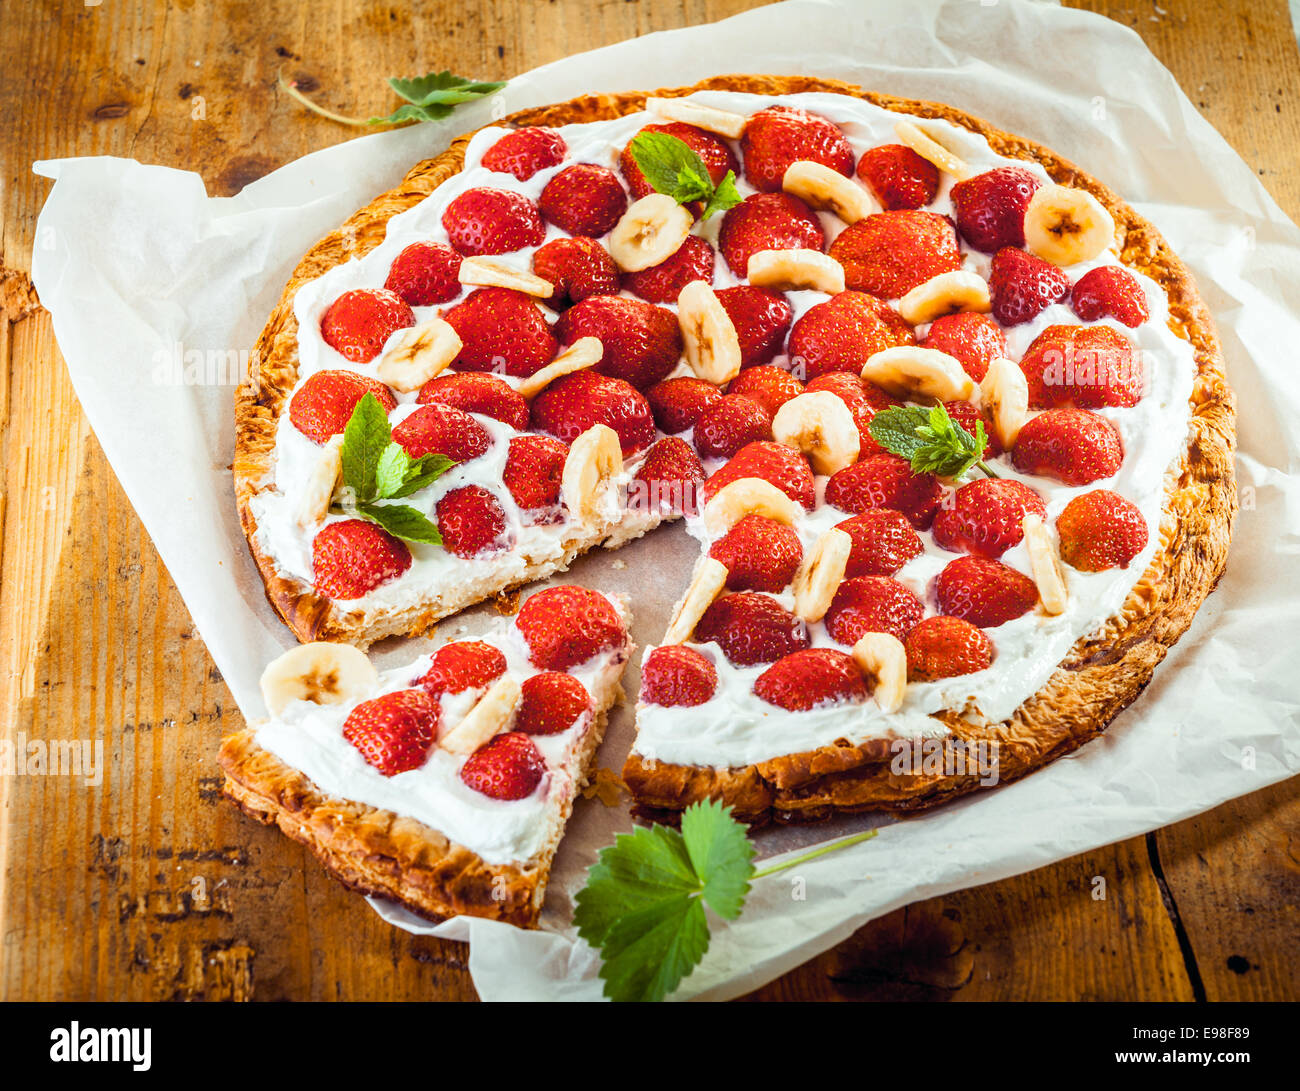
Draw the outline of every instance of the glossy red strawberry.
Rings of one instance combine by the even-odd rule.
[[[627,505],[632,510],[665,512],[692,515],[697,513],[701,507],[700,492],[706,478],[698,455],[682,438],[667,436],[658,440],[650,447],[628,490]]]
[[[604,354],[597,368],[599,373],[623,380],[643,391],[663,379],[675,368],[682,354],[683,346],[679,324],[673,312],[641,300],[609,296],[594,296],[579,303],[563,313],[556,324],[557,335],[566,346],[585,336],[598,337],[604,347]]]
[[[1118,265],[1103,265],[1086,273],[1072,286],[1070,298],[1071,307],[1080,319],[1090,322],[1110,317],[1129,327],[1140,326],[1149,319],[1149,311],[1144,290],[1132,274]]]
[[[623,622],[609,600],[598,593],[582,587],[565,585],[538,591],[525,601],[514,623],[528,646],[531,663],[544,670],[563,671],[587,662],[597,655],[623,647],[627,636]]]
[[[492,372],[519,377],[529,376],[548,364],[558,352],[558,343],[537,304],[524,293],[506,288],[489,287],[477,289],[446,313],[445,318],[461,338],[463,347],[453,365],[459,371]]]
[[[828,119],[799,109],[783,106],[773,106],[757,112],[749,118],[741,142],[745,178],[760,192],[780,191],[786,170],[794,161],[807,160],[822,164],[846,176],[851,176],[854,164],[853,150],[842,131]]]
[[[428,670],[416,683],[436,699],[444,694],[456,694],[469,690],[485,688],[497,680],[507,669],[506,657],[498,648],[480,641],[464,640],[446,644],[433,655]]]
[[[980,478],[959,487],[948,504],[935,517],[932,528],[936,543],[945,549],[996,559],[1023,539],[1023,519],[1026,514],[1036,514],[1041,520],[1046,518],[1046,508],[1041,496],[1027,485],[1015,480]]]
[[[973,403],[964,401],[944,402],[945,409],[953,420],[959,424],[974,438],[978,425],[982,423],[987,443],[981,457],[986,461],[1003,453],[1001,445],[993,434],[991,416],[977,408]]]
[[[1083,485],[1112,476],[1118,472],[1123,459],[1123,444],[1117,429],[1109,420],[1091,411],[1074,408],[1054,408],[1031,417],[1021,429],[1012,453],[1013,464],[1019,472],[1050,477],[1069,485]]]
[[[511,541],[504,510],[494,494],[481,486],[467,485],[450,491],[438,500],[436,507],[436,522],[443,541],[443,548],[460,557],[468,559],[502,552],[510,547]]]
[[[833,371],[851,372],[857,377],[868,359],[877,352],[887,348],[913,344],[915,340],[912,328],[894,309],[877,297],[854,290],[846,290],[810,308],[795,324],[790,334],[788,347],[792,372],[808,381]]]
[[[491,446],[491,437],[485,428],[466,412],[443,403],[431,403],[419,407],[392,430],[392,440],[402,446],[413,460],[431,453],[441,454],[456,463],[464,463],[485,454]]]
[[[442,224],[453,247],[463,255],[469,256],[502,254],[540,245],[545,237],[545,227],[537,206],[525,196],[513,191],[482,187],[469,190],[454,198],[443,213]]]
[[[980,629],[963,619],[944,615],[936,615],[921,620],[909,633],[904,642],[908,665],[908,681],[913,682],[928,682],[981,671],[992,665],[993,646],[987,635]]]
[[[542,191],[539,201],[540,212],[546,220],[575,236],[600,237],[612,229],[627,209],[627,196],[614,172],[594,164],[583,163],[564,168],[548,181]]]
[[[1131,407],[1141,399],[1143,388],[1142,362],[1129,338],[1108,326],[1083,326],[1053,325],[1046,328],[1031,344],[1019,363],[1027,378],[1031,408],[1042,408],[1070,404],[1084,408]]]
[[[567,152],[566,143],[556,130],[540,127],[526,127],[508,133],[496,141],[484,154],[481,161],[483,167],[490,171],[511,174],[521,181],[525,181],[541,170],[555,166],[562,162]]]
[[[658,382],[645,393],[659,430],[671,435],[692,428],[703,410],[720,399],[723,393],[714,385],[693,376],[679,376]]]
[[[1030,200],[1042,182],[1024,167],[999,167],[956,183],[950,191],[958,230],[966,241],[977,250],[993,253],[1004,247],[1022,247],[1024,243],[1024,215]]]
[[[721,182],[728,171],[737,172],[739,167],[735,157],[726,141],[720,137],[688,124],[674,122],[647,125],[637,133],[663,133],[683,141],[701,158],[715,186]],[[635,199],[646,196],[654,191],[636,163],[628,143],[620,154],[620,168]]]
[[[900,210],[870,215],[846,228],[831,245],[828,252],[844,266],[846,286],[886,299],[899,298],[918,285],[942,273],[960,269],[961,259],[955,231],[947,218],[931,212]]]
[[[849,579],[865,576],[892,576],[909,561],[920,555],[924,550],[923,544],[912,525],[901,512],[885,508],[878,508],[862,512],[836,525],[851,538],[852,546],[844,577]]]
[[[439,707],[427,693],[419,689],[408,689],[385,694],[357,705],[347,717],[342,731],[343,737],[357,749],[365,761],[383,775],[389,777],[421,767],[425,764],[438,727]]]
[[[736,278],[747,278],[749,257],[759,251],[777,249],[803,249],[822,250],[825,244],[825,236],[817,215],[799,198],[783,193],[759,193],[750,196],[724,213],[718,237],[718,247]]]
[[[462,256],[448,246],[430,242],[415,242],[404,248],[393,261],[384,288],[396,293],[410,306],[430,306],[450,301],[460,294],[462,287],[458,278]]]
[[[642,299],[652,303],[675,303],[683,287],[693,281],[713,282],[715,251],[705,239],[690,234],[673,255],[661,263],[639,271],[624,274],[623,287]]]
[[[705,501],[732,481],[747,477],[761,478],[774,485],[792,499],[811,510],[815,502],[815,479],[807,460],[798,452],[773,441],[757,441],[745,446],[708,478],[704,488]]]
[[[531,795],[542,781],[546,772],[545,762],[529,735],[516,731],[496,735],[465,761],[460,773],[461,780],[469,787],[492,799],[507,801],[522,799]]]
[[[943,490],[939,480],[932,474],[913,474],[909,461],[889,453],[879,453],[868,456],[832,475],[825,486],[825,502],[848,513],[855,514],[882,507],[898,510],[918,529],[928,529],[942,500]]]
[[[941,613],[964,619],[979,628],[992,628],[1021,616],[1033,608],[1038,600],[1037,588],[1031,578],[997,560],[967,555],[951,561],[939,574],[935,582],[935,589]]]
[[[771,662],[808,646],[809,636],[806,624],[766,594],[748,591],[725,595],[712,603],[697,624],[694,639],[701,643],[717,642],[730,663],[739,667]]]
[[[769,418],[774,417],[781,406],[804,392],[804,384],[789,372],[772,365],[762,365],[743,369],[727,387],[728,395],[746,397],[757,404]]]
[[[743,517],[709,548],[709,556],[723,564],[727,571],[726,587],[732,591],[780,592],[792,581],[802,558],[802,548],[799,537],[792,527],[758,514],[751,514]]]
[[[326,524],[313,539],[313,582],[316,591],[327,598],[341,600],[360,598],[383,583],[402,575],[411,565],[411,555],[406,545],[375,524],[361,519],[347,519]]]
[[[410,307],[399,295],[386,289],[366,289],[351,289],[337,298],[327,309],[321,319],[321,335],[325,342],[352,363],[364,364],[378,356],[390,336],[398,330],[415,325],[415,319]]]
[[[914,594],[899,582],[887,576],[864,576],[847,579],[841,583],[824,618],[827,632],[839,643],[852,647],[867,632],[885,632],[902,640],[924,615],[924,606]]]
[[[693,435],[695,447],[702,459],[728,459],[749,443],[772,439],[771,418],[761,406],[749,398],[739,394],[728,394],[707,407],[700,415],[695,424]]]
[[[1069,280],[1057,266],[1025,251],[1012,248],[1004,248],[996,253],[991,264],[989,282],[993,316],[1006,327],[1029,322],[1049,306],[1062,300],[1069,290]]]
[[[1148,526],[1145,518],[1138,508],[1124,497],[1110,490],[1098,489],[1077,496],[1068,503],[1056,520],[1062,560],[1076,569],[1093,572],[1116,568],[1126,568],[1146,547],[1148,540]]]
[[[619,379],[585,370],[560,377],[542,390],[531,402],[531,423],[533,428],[570,443],[595,424],[606,424],[619,435],[623,454],[626,458],[648,447],[654,439],[655,429],[649,404],[636,388]]]
[[[343,432],[358,402],[368,393],[373,394],[387,413],[397,407],[392,392],[382,383],[367,376],[344,370],[318,371],[308,378],[290,399],[289,412],[290,421],[299,432],[317,444],[323,444],[333,436]]]
[[[502,480],[528,524],[556,522],[561,518],[561,480],[568,451],[567,445],[551,436],[529,435],[511,438]]]
[[[929,204],[936,198],[939,182],[939,169],[904,144],[887,144],[868,149],[862,156],[857,165],[857,175],[873,191],[884,210],[919,209]]]
[[[591,238],[578,236],[569,238],[558,238],[544,244],[533,253],[532,272],[552,284],[554,291],[544,302],[558,310],[562,310],[589,297],[597,295],[617,295],[621,289],[620,273],[611,256],[599,242]]]
[[[829,371],[809,381],[805,388],[807,392],[827,391],[836,395],[849,409],[859,433],[860,458],[885,450],[870,433],[870,424],[876,413],[894,404],[893,399],[874,383],[864,382],[856,375],[847,371]]]
[[[593,701],[581,681],[571,675],[560,672],[544,672],[530,677],[523,682],[521,697],[516,716],[515,729],[532,737],[559,734],[588,719],[593,711]]]
[[[960,312],[939,317],[931,325],[921,343],[923,347],[945,352],[959,361],[968,375],[977,382],[982,381],[992,360],[1007,355],[1007,346],[1001,327],[986,315],[974,312]]]
[[[529,409],[527,400],[502,379],[494,375],[472,372],[441,374],[423,385],[416,400],[421,404],[445,404],[464,411],[490,417],[521,431],[528,427]]]
[[[714,695],[717,685],[717,672],[713,662],[696,649],[680,645],[667,645],[653,649],[642,664],[640,698],[645,703],[668,707],[695,706],[705,703]]]
[[[804,711],[829,705],[865,701],[868,696],[868,689],[862,673],[851,656],[833,649],[814,648],[797,651],[773,663],[755,681],[753,691],[759,698],[774,706],[793,711]]]
[[[736,330],[742,353],[742,369],[770,363],[773,358],[784,351],[785,340],[793,319],[793,310],[783,293],[744,284],[717,290],[715,294]]]

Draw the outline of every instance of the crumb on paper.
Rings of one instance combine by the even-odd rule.
[[[620,777],[607,767],[598,767],[582,790],[583,797],[587,799],[597,798],[604,806],[612,808],[620,805],[622,795],[628,792],[627,787]]]
[[[496,611],[503,616],[512,616],[518,612],[521,589],[513,589],[499,593],[494,597],[493,604]]]
[[[623,570],[627,569],[628,565],[626,561],[622,559],[616,559],[611,562],[611,567],[616,570]]]

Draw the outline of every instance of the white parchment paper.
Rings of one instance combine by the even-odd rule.
[[[1294,364],[1300,324],[1289,302],[1300,298],[1300,233],[1132,31],[1094,15],[1020,0],[789,1],[707,26],[652,35],[554,63],[515,78],[499,98],[498,114],[595,90],[651,89],[732,71],[832,76],[894,94],[949,102],[1052,147],[1108,183],[1159,226],[1193,270],[1218,321],[1240,407],[1242,510],[1227,576],[1141,698],[1100,739],[1024,781],[882,829],[879,838],[797,869],[807,897],[795,901],[788,872],[758,883],[739,922],[717,927],[706,959],[677,996],[736,997],[820,952],[868,921],[911,901],[1002,878],[1179,820],[1300,771],[1300,690],[1295,675],[1300,609],[1300,371]],[[39,220],[32,274],[90,422],[246,717],[263,715],[257,681],[264,664],[292,642],[266,603],[238,523],[230,479],[233,388],[207,363],[249,350],[296,261],[313,242],[456,135],[492,119],[492,102],[462,107],[450,121],[364,137],[300,159],[227,199],[207,198],[200,175],[108,157],[37,162],[36,172],[57,179]],[[590,999],[600,996],[596,957],[568,928],[568,901],[598,849],[629,823],[626,812],[581,800],[557,863],[543,932],[462,918],[432,928],[387,905],[376,908],[402,927],[470,941],[470,970],[484,999]],[[675,527],[614,553],[583,558],[568,577],[636,597],[638,643],[656,638],[696,547]],[[859,819],[837,825],[757,834],[761,853],[783,852],[874,821]],[[612,723],[600,763],[618,769],[631,741],[627,710]],[[382,666],[409,659],[428,645],[390,642],[379,650]],[[481,610],[444,623],[444,632],[472,631],[486,619]]]

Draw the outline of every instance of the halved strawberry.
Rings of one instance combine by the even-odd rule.
[[[460,771],[461,780],[469,787],[490,798],[506,801],[522,799],[531,795],[545,776],[546,766],[541,754],[528,735],[518,731],[496,735],[467,759]]]
[[[525,181],[541,170],[557,165],[563,161],[567,151],[565,140],[553,129],[541,127],[524,127],[508,133],[496,141],[484,154],[481,161],[483,167],[490,171],[513,174],[519,181]]]
[[[833,704],[866,701],[868,689],[862,673],[851,656],[837,650],[825,648],[812,648],[794,652],[773,663],[755,681],[753,691],[759,698],[774,706],[793,711],[805,711]]]
[[[609,600],[599,593],[578,586],[564,585],[538,591],[525,601],[516,618],[515,625],[527,644],[531,663],[544,670],[563,671],[587,662],[597,655],[622,646],[627,636],[623,622]]]
[[[440,711],[436,702],[422,689],[410,689],[391,692],[358,704],[348,715],[342,731],[343,737],[356,748],[366,762],[386,777],[419,768],[425,764],[438,727]]]
[[[1014,465],[1020,472],[1050,477],[1069,485],[1084,485],[1117,474],[1123,459],[1123,444],[1117,429],[1109,420],[1091,411],[1073,408],[1057,408],[1047,410],[1030,418],[1020,430],[1012,455]]]
[[[437,698],[444,694],[457,694],[468,690],[485,688],[497,680],[507,670],[507,661],[500,649],[481,641],[463,640],[446,644],[433,655],[428,670],[415,684],[422,687],[432,696]]]
[[[1128,327],[1138,327],[1149,319],[1149,311],[1144,290],[1131,273],[1117,265],[1104,265],[1087,272],[1072,286],[1070,298],[1071,307],[1080,319],[1091,322],[1110,316]]]
[[[448,246],[430,242],[419,241],[406,246],[392,262],[384,288],[396,293],[410,306],[429,306],[447,302],[455,298],[463,290],[458,278],[462,256]]]
[[[702,458],[721,459],[729,458],[751,442],[772,440],[771,418],[759,404],[742,394],[728,394],[704,409],[695,423],[693,435],[695,447]]]
[[[430,453],[439,453],[456,463],[464,463],[485,454],[491,446],[491,437],[485,428],[466,412],[445,404],[434,402],[419,407],[392,430],[392,440],[400,445],[413,460]]]
[[[541,391],[531,402],[531,423],[533,428],[570,443],[595,424],[606,424],[619,435],[622,451],[625,458],[647,448],[654,439],[655,429],[649,404],[643,395],[627,382],[588,370],[583,370],[560,377]]]
[[[1131,407],[1141,399],[1143,388],[1142,362],[1129,338],[1108,326],[1052,325],[1043,330],[1026,351],[1020,362],[1028,383],[1031,408],[1042,408],[1070,404],[1084,408]]]
[[[460,557],[468,559],[502,552],[512,545],[504,510],[494,494],[481,486],[467,485],[450,491],[438,500],[436,507],[436,522],[443,541],[443,548]]]
[[[639,271],[623,274],[623,286],[637,296],[651,303],[675,303],[683,287],[693,281],[713,282],[715,255],[714,249],[705,239],[689,234],[676,252],[663,262]]]
[[[745,178],[760,192],[774,192],[781,189],[785,172],[793,162],[803,160],[817,162],[847,176],[852,174],[854,163],[853,151],[843,132],[832,121],[803,110],[784,106],[773,106],[757,112],[749,118],[741,142]]]
[[[695,639],[701,643],[716,642],[730,663],[739,667],[771,662],[808,646],[809,636],[806,624],[767,594],[745,591],[726,595],[715,600],[704,613],[695,629]]]
[[[935,516],[932,528],[936,544],[952,552],[964,552],[996,559],[1023,539],[1023,516],[1035,513],[1041,520],[1047,516],[1042,497],[1027,485],[1014,480],[981,478],[960,486],[949,503]]]
[[[921,620],[909,633],[904,643],[908,662],[908,681],[913,682],[929,682],[984,670],[992,664],[993,646],[987,635],[980,629],[963,619],[944,615],[936,615]]]
[[[998,251],[992,260],[989,281],[993,316],[1006,327],[1029,322],[1050,305],[1063,299],[1069,291],[1069,280],[1057,266],[1025,251],[1008,247]]]
[[[627,209],[627,196],[616,175],[609,169],[591,163],[581,163],[563,169],[548,181],[540,194],[539,209],[545,219],[574,236],[599,237],[612,230]]]
[[[420,404],[438,403],[452,406],[468,413],[477,413],[500,421],[519,431],[528,428],[529,409],[527,400],[502,379],[486,373],[463,372],[440,375],[426,383],[420,390],[417,400]]]
[[[759,251],[777,249],[803,249],[822,250],[825,244],[825,235],[816,214],[799,198],[783,193],[760,193],[751,195],[725,212],[718,236],[718,246],[734,276],[743,279],[747,277],[749,257]]]
[[[703,491],[706,500],[732,481],[748,477],[760,478],[774,485],[792,499],[811,510],[815,502],[815,479],[807,460],[797,451],[773,441],[758,441],[746,445],[708,478]]]
[[[1019,617],[1033,609],[1038,600],[1037,587],[1031,578],[997,560],[967,555],[951,561],[939,574],[935,582],[935,590],[941,613],[963,619],[980,628],[992,628]]]
[[[745,397],[755,402],[769,417],[774,417],[781,406],[804,392],[803,383],[788,371],[772,365],[761,365],[743,369],[730,383],[727,388],[728,395]]]
[[[899,210],[870,215],[847,227],[830,246],[829,253],[844,266],[846,286],[886,299],[899,298],[918,285],[942,273],[960,269],[961,257],[955,232],[947,217],[925,211]]]
[[[901,512],[886,508],[879,508],[863,512],[839,523],[835,526],[850,537],[852,545],[844,576],[849,579],[864,576],[892,576],[910,560],[922,554],[924,545],[909,521]]]
[[[717,672],[713,662],[696,649],[680,645],[665,645],[652,650],[642,665],[639,699],[645,703],[667,707],[696,706],[706,702],[715,694],[717,683]]]
[[[526,524],[551,523],[561,519],[561,481],[568,448],[566,444],[550,436],[540,435],[512,437],[502,479],[504,483],[522,513]]]
[[[594,239],[581,236],[558,238],[544,244],[533,253],[532,272],[553,285],[553,295],[543,302],[558,310],[562,310],[591,296],[600,295],[617,295],[621,289],[620,273],[612,258],[602,245]]]
[[[496,287],[488,287],[475,290],[463,301],[450,309],[444,317],[460,336],[463,346],[453,365],[459,371],[492,372],[519,377],[529,376],[548,364],[558,352],[558,343],[538,306],[530,297],[519,291]]]
[[[859,291],[847,290],[809,308],[794,325],[789,338],[789,351],[792,373],[807,380],[835,371],[852,372],[856,377],[872,355],[887,348],[915,344],[913,329],[900,314],[879,298]]]
[[[397,330],[415,325],[415,319],[410,307],[397,293],[384,289],[363,288],[346,291],[331,304],[322,316],[320,327],[323,340],[352,363],[365,364],[379,355],[389,337]]]
[[[1119,567],[1126,568],[1146,547],[1148,540],[1148,526],[1145,518],[1138,508],[1125,498],[1110,490],[1097,489],[1073,498],[1056,519],[1062,559],[1076,569],[1093,572]]]
[[[378,380],[346,370],[325,370],[312,374],[290,398],[289,413],[290,422],[302,434],[317,444],[323,444],[333,436],[343,432],[358,402],[368,393],[373,394],[387,413],[396,408],[396,402],[390,389]]]
[[[774,357],[784,350],[785,339],[793,319],[793,310],[783,293],[745,284],[717,290],[715,294],[736,330],[741,349],[741,369],[770,363]]]
[[[1001,327],[986,315],[975,312],[960,312],[939,317],[930,326],[921,343],[923,347],[945,352],[959,361],[968,375],[977,382],[983,381],[992,359],[1007,356],[1007,345]]]
[[[856,375],[847,371],[829,371],[807,382],[806,392],[828,391],[836,395],[849,409],[859,433],[860,458],[885,450],[870,433],[870,423],[876,414],[894,404],[894,400],[884,391],[873,383],[863,381]]]
[[[593,703],[590,695],[581,681],[569,674],[551,671],[534,675],[522,682],[520,703],[516,714],[515,729],[531,736],[558,734],[568,730],[592,715]]]
[[[726,141],[720,137],[685,123],[673,122],[665,124],[653,124],[643,127],[636,135],[647,132],[667,134],[686,143],[702,160],[714,185],[718,185],[729,171],[738,172],[739,167],[735,157]],[[635,199],[646,196],[654,191],[633,158],[629,145],[625,146],[620,155],[620,167]]]
[[[602,295],[585,299],[562,314],[556,324],[556,334],[566,346],[585,336],[596,336],[604,345],[604,354],[596,369],[602,374],[623,380],[643,391],[663,379],[673,370],[682,354],[683,346],[679,324],[673,312],[637,299]]]
[[[411,565],[411,556],[407,546],[375,524],[362,519],[349,519],[327,523],[316,535],[313,541],[313,582],[316,592],[330,599],[343,600],[360,598],[384,582],[402,575]]]
[[[944,402],[945,409],[953,420],[962,426],[973,438],[976,434],[977,426],[982,422],[987,442],[981,457],[986,461],[1003,453],[1003,448],[993,433],[992,420],[991,415],[967,401]]]
[[[658,440],[650,447],[628,490],[627,504],[631,510],[660,511],[691,515],[696,514],[701,507],[700,492],[706,478],[698,455],[682,438],[667,436]]]
[[[672,434],[679,433],[693,427],[703,410],[724,396],[717,386],[693,376],[679,376],[658,382],[645,393],[657,425],[665,433]]]
[[[914,474],[908,461],[894,454],[880,453],[870,455],[830,476],[825,489],[825,502],[847,513],[856,514],[880,507],[901,511],[917,529],[927,529],[931,524],[942,500],[943,490],[939,480],[932,474]]]
[[[466,191],[453,199],[444,211],[441,222],[453,247],[463,255],[469,256],[502,254],[540,245],[545,237],[545,227],[537,206],[525,196],[515,191],[481,187]]]
[[[999,167],[956,183],[950,191],[958,229],[965,240],[977,250],[993,253],[1004,247],[1022,247],[1024,243],[1024,215],[1030,200],[1042,182],[1024,167]]]
[[[791,527],[761,515],[751,514],[743,517],[709,548],[709,556],[723,564],[727,571],[726,587],[732,591],[758,591],[775,593],[784,589],[793,579],[802,558],[802,547],[798,535]]]
[[[856,173],[860,179],[870,187],[885,210],[919,209],[931,203],[937,194],[939,179],[938,168],[904,144],[887,144],[868,149],[859,160]]]
[[[924,615],[924,606],[916,596],[902,584],[888,576],[863,576],[844,580],[836,591],[825,617],[826,630],[839,643],[852,647],[867,632],[890,633],[902,641]]]

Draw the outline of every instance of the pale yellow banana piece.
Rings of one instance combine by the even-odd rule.
[[[806,622],[820,621],[825,615],[837,590],[843,581],[852,548],[852,540],[846,532],[833,527],[820,536],[809,549],[793,579],[794,613]]]
[[[438,740],[438,745],[447,752],[469,756],[498,734],[508,729],[521,698],[521,685],[507,673],[491,685],[459,723]]]
[[[718,385],[728,382],[740,372],[742,354],[737,332],[729,316],[712,288],[704,281],[691,281],[682,288],[678,298],[678,320],[682,335],[687,363],[697,377]]]
[[[712,557],[703,557],[682,599],[675,609],[663,638],[662,644],[682,644],[690,639],[696,626],[706,610],[724,589],[728,573],[726,567]]]
[[[845,276],[843,267],[839,261],[827,254],[809,249],[760,250],[750,256],[747,266],[747,279],[751,285],[783,291],[814,290],[834,295],[845,290]]]
[[[895,126],[895,132],[901,142],[941,170],[961,180],[969,178],[974,172],[969,165],[912,122],[900,121]]]
[[[1048,615],[1058,615],[1064,612],[1068,605],[1068,592],[1056,548],[1047,529],[1038,515],[1030,513],[1024,516],[1023,523],[1024,538],[1030,561],[1032,575],[1038,590],[1040,600]]]
[[[1034,192],[1025,211],[1024,232],[1027,250],[1058,266],[1066,266],[1094,259],[1115,243],[1115,223],[1109,211],[1091,194],[1083,190],[1047,183]]]
[[[860,452],[860,434],[851,412],[842,399],[827,390],[800,394],[786,402],[779,408],[772,421],[772,432],[776,441],[807,455],[815,473],[827,476],[856,462]]]
[[[957,359],[941,351],[914,346],[899,346],[879,351],[868,359],[861,372],[861,377],[878,385],[888,392],[902,397],[915,396],[936,398],[941,401],[966,400],[973,394],[976,386]]]
[[[531,399],[550,383],[564,375],[594,366],[603,358],[603,343],[592,335],[576,341],[550,363],[532,375],[522,380],[516,388],[525,398]]]
[[[341,453],[343,434],[334,436],[322,446],[302,494],[297,522],[303,528],[315,527],[323,521],[328,512],[342,476]]]
[[[890,633],[870,632],[861,637],[853,647],[851,653],[853,658],[865,676],[874,679],[873,695],[882,711],[892,714],[900,708],[904,699],[908,672],[906,651],[902,642]]]
[[[944,315],[964,311],[987,313],[992,308],[988,283],[976,273],[962,270],[956,270],[940,274],[911,289],[899,302],[898,309],[903,318],[914,326],[929,323]]]
[[[502,261],[489,257],[473,256],[464,258],[459,268],[458,279],[461,284],[472,286],[488,286],[516,290],[537,298],[551,298],[555,288],[550,282],[530,272],[515,268]]]
[[[805,509],[773,484],[762,478],[748,477],[730,482],[712,496],[704,506],[702,516],[706,530],[714,536],[720,536],[747,514],[761,515],[787,525],[793,525]]]
[[[279,715],[293,700],[304,700],[319,705],[334,705],[359,700],[374,690],[378,683],[378,673],[364,652],[350,645],[324,642],[314,642],[297,646],[279,656],[266,667],[260,679],[260,686],[267,709],[273,715]]]
[[[743,115],[702,105],[680,98],[651,98],[646,99],[646,110],[661,118],[686,124],[733,139],[739,139],[743,134],[747,120]]]
[[[815,161],[801,160],[790,164],[783,177],[782,187],[785,192],[797,197],[814,209],[830,211],[846,224],[852,224],[882,209],[865,188],[833,169]]]
[[[589,519],[599,511],[602,499],[615,477],[622,471],[623,465],[620,442],[616,432],[605,424],[596,424],[578,436],[571,445],[563,467],[561,479],[561,496],[571,515],[580,520]]]
[[[694,222],[691,212],[666,194],[652,193],[634,202],[612,230],[608,242],[608,249],[616,264],[625,272],[639,271],[661,263],[676,253],[690,232]]]
[[[1008,359],[1000,357],[992,360],[980,385],[982,405],[988,410],[991,421],[991,432],[1003,449],[1009,451],[1014,445],[1021,429],[1028,418],[1028,389],[1026,377],[1019,365]]]
[[[446,368],[461,351],[462,343],[454,328],[441,319],[433,318],[400,331],[391,338],[377,366],[377,377],[389,387],[404,393],[416,390]]]

